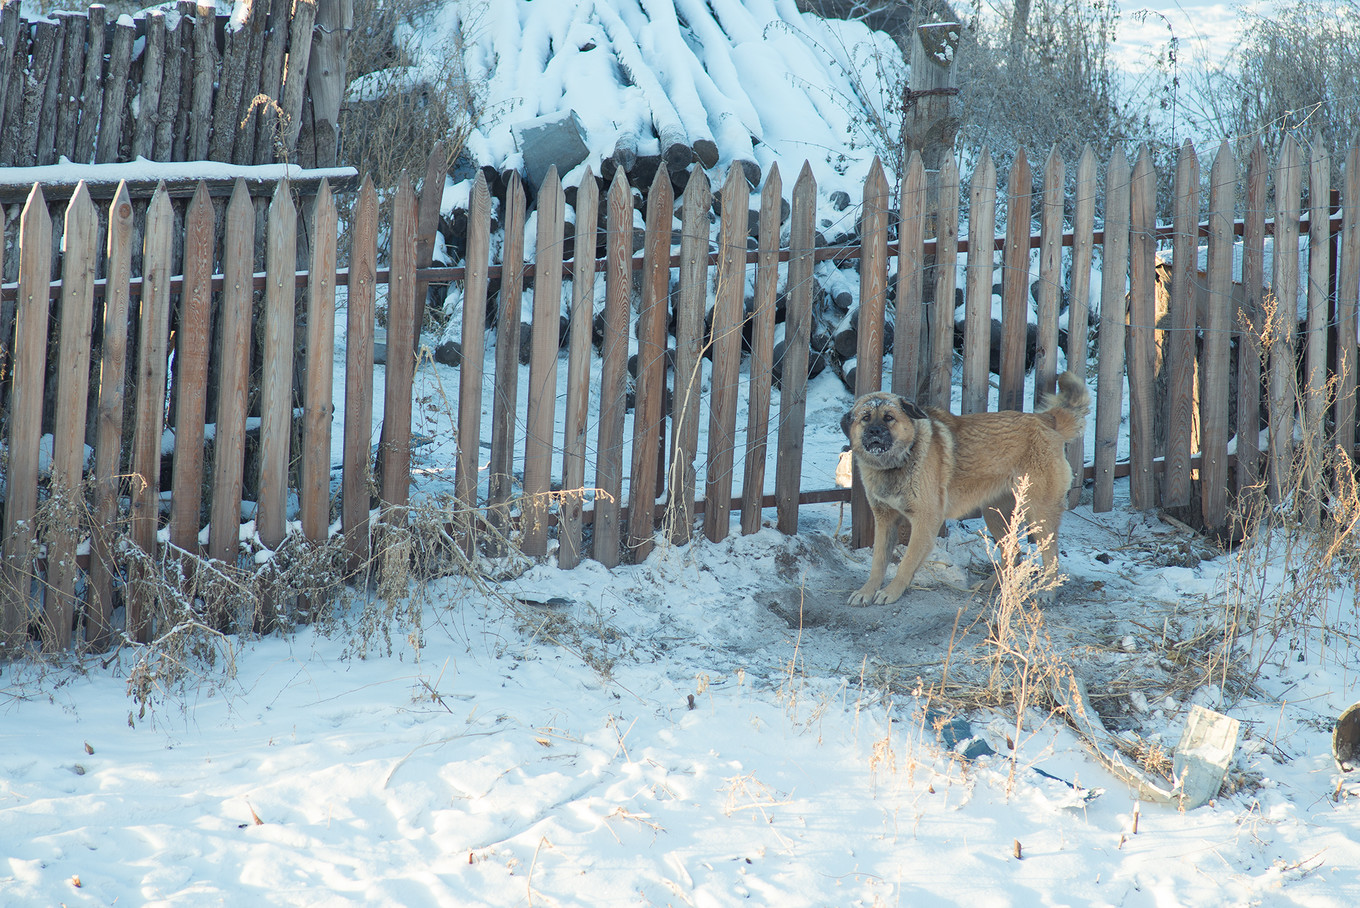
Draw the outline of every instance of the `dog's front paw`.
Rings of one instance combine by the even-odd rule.
[[[890,604],[895,602],[900,599],[904,591],[900,589],[895,589],[892,584],[880,590],[873,596],[872,600],[874,604]]]
[[[866,585],[850,595],[848,601],[848,605],[852,607],[859,607],[867,605],[872,601],[876,591],[875,587]]]

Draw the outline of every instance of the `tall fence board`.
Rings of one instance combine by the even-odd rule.
[[[1206,527],[1225,527],[1233,496],[1251,492],[1259,414],[1252,397],[1268,374],[1269,491],[1278,496],[1291,469],[1293,422],[1315,423],[1327,445],[1354,452],[1356,311],[1360,296],[1356,149],[1327,203],[1302,205],[1302,178],[1330,190],[1325,156],[1286,145],[1275,165],[1275,199],[1266,200],[1264,152],[1250,149],[1243,168],[1224,144],[1212,161],[1207,222],[1196,222],[1194,148],[1183,148],[1174,218],[1157,218],[1155,172],[1145,151],[1132,169],[1120,151],[1107,163],[1101,223],[1096,224],[1097,164],[1088,150],[1076,167],[1071,230],[1063,232],[1055,197],[1065,164],[1050,154],[1038,230],[994,232],[996,173],[985,155],[971,182],[974,231],[959,240],[956,169],[944,167],[939,211],[919,207],[921,174],[913,165],[896,237],[887,228],[891,191],[877,166],[865,188],[861,246],[818,247],[815,180],[805,166],[792,190],[784,246],[782,184],[771,176],[753,217],[744,173],[734,168],[722,190],[718,249],[709,251],[711,193],[701,173],[683,191],[681,236],[674,237],[671,179],[651,185],[645,231],[635,233],[631,190],[620,172],[609,186],[601,237],[597,182],[577,189],[573,261],[561,257],[563,205],[549,184],[532,266],[525,266],[525,193],[512,179],[499,262],[492,261],[490,191],[480,174],[472,191],[465,267],[421,267],[416,196],[405,180],[393,199],[391,261],[379,268],[377,195],[370,181],[351,203],[322,185],[303,234],[310,255],[298,271],[296,210],[289,185],[279,184],[266,213],[269,248],[254,250],[256,207],[240,180],[221,220],[219,254],[207,187],[199,187],[180,228],[164,186],[141,213],[123,185],[104,212],[81,185],[68,205],[60,244],[42,187],[33,186],[18,225],[17,280],[1,287],[0,310],[15,313],[4,345],[9,462],[0,541],[4,573],[0,615],[4,644],[103,647],[164,632],[166,586],[211,564],[218,575],[251,567],[241,543],[243,502],[253,501],[259,544],[277,550],[292,535],[319,544],[337,511],[351,571],[368,562],[372,497],[385,524],[404,521],[411,483],[412,399],[418,287],[452,280],[465,284],[452,534],[468,553],[501,537],[538,540],[548,554],[557,524],[559,565],[647,557],[663,500],[672,542],[727,535],[731,509],[741,508],[743,532],[754,532],[770,507],[782,532],[796,533],[802,503],[853,499],[845,490],[805,489],[803,439],[812,348],[817,262],[858,262],[860,322],[854,381],[860,391],[884,386],[948,405],[946,377],[961,353],[965,413],[1004,406],[1000,380],[992,387],[991,295],[999,250],[1011,319],[996,342],[1013,345],[1034,296],[1038,392],[1046,391],[1056,360],[1058,300],[1068,294],[1066,367],[1084,373],[1096,399],[1090,457],[1072,455],[1097,513],[1114,507],[1114,479],[1127,474],[1133,507],[1174,507],[1182,483]],[[372,462],[374,318],[385,285],[388,356],[377,469]],[[927,302],[926,263],[952,272],[959,253],[969,256],[963,332],[941,315],[953,300],[952,279],[936,277]],[[519,401],[520,297],[526,279],[535,282],[528,400]],[[343,400],[332,400],[334,305],[342,285],[348,309]],[[547,375],[560,367],[562,279],[571,275],[564,426]],[[1087,299],[1098,252],[1102,272],[1095,363],[1088,362]],[[1159,368],[1189,373],[1192,409],[1177,417],[1166,382]],[[338,492],[331,492],[330,413],[343,414],[344,448]],[[336,263],[337,208],[352,206],[348,267]],[[499,279],[495,350],[486,349],[488,288]],[[1010,176],[1008,212],[1025,211],[1028,183]],[[628,401],[628,347],[637,338],[636,394]],[[171,274],[178,231],[185,233],[183,275]],[[45,425],[54,437],[50,470],[38,456]],[[1254,342],[1266,310],[1276,314],[1264,346]],[[263,351],[252,358],[252,322],[258,307]],[[594,313],[596,270],[604,270],[603,311]],[[700,462],[698,420],[707,416],[709,449]],[[515,458],[517,427],[525,427],[523,475]],[[889,324],[898,330],[890,367],[883,337]],[[708,480],[700,503],[693,475],[702,461]],[[745,460],[739,497],[734,482],[743,431]],[[897,261],[896,300],[888,299],[888,264]],[[591,400],[599,400],[597,435],[590,444]],[[743,385],[751,402],[743,423],[736,406]],[[700,380],[707,349],[714,359],[707,389]],[[94,441],[94,467],[85,472],[85,438]],[[481,413],[492,412],[486,460]],[[1038,266],[1036,288],[1015,276]],[[1131,426],[1121,435],[1126,382]],[[677,334],[674,366],[668,353],[670,322]],[[1015,372],[1022,348],[1000,358]],[[259,436],[246,414],[259,401]],[[65,249],[55,283],[52,251]]]

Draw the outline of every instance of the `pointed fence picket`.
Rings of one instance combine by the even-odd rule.
[[[335,512],[351,572],[369,562],[371,507],[388,527],[404,522],[409,499],[418,298],[429,283],[464,282],[451,533],[466,553],[516,540],[528,553],[548,554],[555,523],[559,566],[646,558],[662,515],[670,542],[725,538],[737,509],[743,534],[759,530],[770,507],[782,532],[796,534],[801,503],[853,500],[845,490],[803,489],[807,387],[818,262],[858,260],[860,288],[854,383],[860,392],[884,387],[948,408],[959,354],[963,413],[1020,404],[1025,359],[1033,356],[1039,400],[1059,369],[1060,298],[1067,295],[1065,366],[1093,379],[1093,448],[1071,444],[1068,457],[1091,485],[1094,511],[1113,508],[1115,478],[1128,475],[1133,507],[1187,507],[1204,527],[1224,528],[1232,500],[1263,475],[1277,497],[1292,472],[1306,483],[1328,482],[1320,451],[1355,448],[1356,309],[1360,299],[1360,151],[1349,149],[1336,191],[1330,186],[1330,155],[1286,142],[1274,167],[1274,199],[1266,198],[1266,159],[1258,143],[1240,163],[1225,143],[1214,155],[1202,223],[1196,150],[1181,148],[1171,218],[1157,218],[1157,174],[1145,149],[1133,166],[1116,150],[1101,179],[1089,148],[1077,164],[1069,207],[1064,161],[1049,153],[1038,207],[1023,156],[1007,176],[1007,233],[995,236],[997,173],[984,153],[970,183],[972,231],[959,239],[957,165],[946,160],[933,192],[914,158],[899,195],[895,235],[888,218],[893,195],[878,165],[865,184],[860,246],[817,246],[816,181],[805,165],[792,189],[786,217],[778,170],[769,172],[754,216],[744,171],[733,167],[720,191],[716,250],[710,247],[714,194],[701,171],[682,188],[679,238],[673,236],[673,176],[662,172],[648,190],[643,230],[635,229],[632,192],[621,170],[609,184],[600,226],[600,185],[591,175],[575,194],[574,259],[564,260],[565,194],[553,176],[540,188],[533,265],[525,265],[525,188],[510,180],[499,263],[491,260],[492,194],[480,173],[471,192],[465,267],[426,267],[429,223],[406,180],[392,198],[390,264],[379,269],[377,192],[369,181],[349,205],[349,264],[336,267],[340,201],[322,181],[300,235],[294,195],[280,183],[268,207],[264,274],[255,274],[255,204],[239,180],[223,215],[200,186],[179,221],[163,186],[140,215],[124,185],[102,213],[83,185],[69,197],[59,245],[42,187],[33,186],[17,227],[18,280],[1,288],[14,327],[0,351],[8,381],[1,632],[8,646],[33,636],[51,649],[149,640],[165,630],[167,583],[192,583],[199,563],[241,569],[242,500],[253,500],[259,544],[276,549],[294,532],[314,545],[330,539]],[[385,284],[388,363],[374,468],[374,318]],[[344,286],[348,313],[343,401],[331,399],[336,290]],[[518,398],[522,288],[533,280],[527,400]],[[1088,299],[1097,258],[1102,272],[1094,363],[1089,363]],[[960,254],[968,256],[962,337],[954,336],[954,277]],[[343,456],[337,493],[331,490],[331,413],[343,414]],[[1269,441],[1264,464],[1256,443],[1263,376]],[[1003,323],[994,341],[991,314],[999,250]],[[1311,427],[1300,447],[1313,467],[1294,467],[1293,424]],[[487,332],[489,289],[499,279],[494,332]],[[872,520],[857,504],[856,538],[867,541]],[[1035,349],[1025,349],[1030,294],[1034,294]],[[556,388],[561,344],[566,343],[566,389]],[[988,366],[996,344],[1002,365],[995,391]],[[482,412],[490,411],[490,452],[483,456]],[[63,249],[60,283],[51,281],[53,249]],[[44,426],[54,439],[50,462],[40,456]],[[289,496],[297,495],[299,530],[290,530]],[[252,378],[253,323],[263,346]],[[742,491],[735,495],[738,445],[743,445]],[[1259,337],[1266,312],[1275,314],[1264,350]],[[599,270],[604,272],[603,310],[594,312]],[[630,406],[628,350],[637,341]],[[742,384],[750,404],[743,421],[736,408]],[[694,476],[702,463],[707,477],[700,502]],[[1307,285],[1299,285],[1302,249],[1308,250]],[[170,272],[180,243],[183,276]],[[514,453],[523,427],[523,473]],[[299,236],[309,253],[298,270]],[[246,416],[258,404],[259,430]]]

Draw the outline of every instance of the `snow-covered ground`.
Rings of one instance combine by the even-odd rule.
[[[1337,590],[1310,624],[1237,640],[1226,670],[1253,685],[1221,687],[1223,665],[1207,671],[1228,614],[1226,591],[1244,582],[1231,555],[1200,562],[1204,542],[1123,505],[1110,515],[1079,508],[1066,518],[1062,550],[1070,580],[1046,615],[1047,631],[1115,728],[1172,751],[1192,703],[1223,709],[1243,723],[1225,793],[1194,811],[1136,801],[1061,719],[1031,709],[1018,727],[1010,709],[952,710],[989,672],[987,592],[971,592],[990,571],[978,521],[954,526],[916,587],[897,605],[849,609],[844,600],[867,570],[867,553],[844,549],[837,505],[810,508],[797,539],[773,531],[656,552],[645,564],[608,571],[591,561],[568,573],[546,564],[488,590],[461,579],[436,580],[415,591],[422,650],[412,650],[399,620],[387,655],[379,635],[365,659],[339,625],[265,640],[233,640],[214,670],[193,662],[184,685],[155,693],[145,712],[128,693],[129,651],[67,667],[8,664],[0,681],[0,900],[6,905],[734,905],[1353,905],[1360,901],[1360,786],[1337,771],[1329,752],[1329,724],[1356,696],[1357,618],[1352,590]],[[939,735],[927,709],[966,718]],[[995,753],[969,760],[958,752],[975,747],[979,736]],[[947,659],[955,695],[935,693]],[[1268,586],[1257,603],[1271,620],[1276,596]],[[341,604],[353,626],[363,603]],[[1270,573],[1271,584],[1288,585],[1283,567]]]

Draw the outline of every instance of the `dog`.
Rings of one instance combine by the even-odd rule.
[[[1066,442],[1084,432],[1091,394],[1078,376],[1068,371],[1058,378],[1058,390],[1033,414],[1009,411],[958,416],[936,408],[925,409],[898,395],[879,391],[862,396],[842,418],[841,427],[847,436],[875,522],[872,564],[867,583],[849,597],[849,605],[886,604],[899,600],[930,551],[945,519],[958,519],[981,509],[991,534],[1000,540],[1015,508],[1015,489],[1026,475],[1029,482],[1023,517],[1040,547],[1045,568],[1056,566],[1058,529],[1073,476],[1063,450]],[[895,527],[904,519],[910,528],[906,551],[891,582],[882,588]]]

